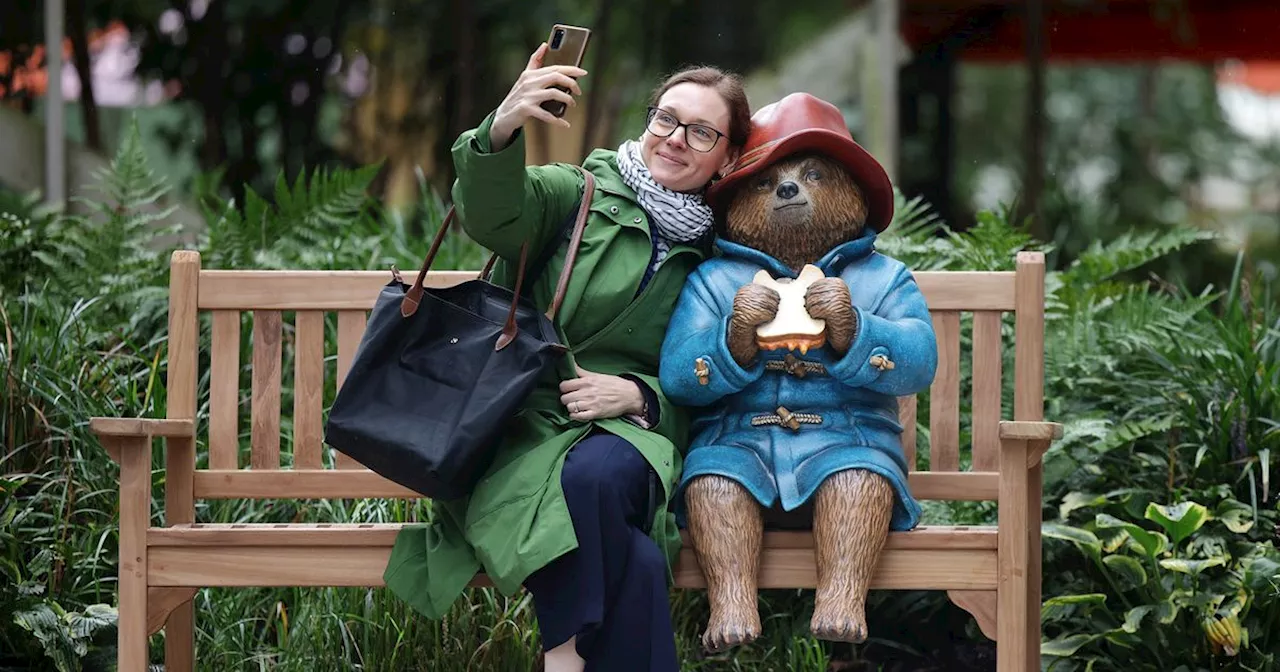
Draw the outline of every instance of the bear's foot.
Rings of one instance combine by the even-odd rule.
[[[708,623],[707,628],[702,637],[703,646],[709,653],[717,653],[735,646],[747,644],[759,638],[761,631],[761,626],[758,609],[744,605],[730,605],[712,611]]]
[[[821,640],[854,643],[862,643],[867,639],[868,635],[865,613],[865,604],[861,601],[817,600],[810,626],[811,632],[814,637]]]

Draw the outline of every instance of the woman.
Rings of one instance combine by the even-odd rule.
[[[662,394],[657,381],[659,349],[684,279],[709,251],[713,215],[701,196],[711,180],[728,172],[749,132],[750,110],[739,78],[713,68],[694,68],[674,74],[653,93],[642,136],[613,150],[595,149],[583,163],[596,182],[590,213],[557,322],[570,349],[557,378],[539,387],[508,426],[493,466],[467,498],[437,504],[434,523],[401,532],[384,576],[390,589],[428,616],[440,618],[479,569],[506,595],[524,585],[532,594],[544,646],[546,670],[678,670],[667,596],[668,578],[681,540],[667,501],[681,467],[687,420]],[[452,148],[458,178],[452,193],[458,219],[468,235],[503,258],[492,279],[509,287],[522,243],[530,241],[530,258],[549,245],[559,248],[530,291],[540,307],[549,304],[565,255],[562,224],[577,211],[585,180],[577,169],[568,165],[526,166],[523,127],[528,122],[569,126],[539,106],[552,99],[574,106],[584,70],[565,66],[542,67],[546,43],[537,49],[505,99],[476,129],[463,133]]]

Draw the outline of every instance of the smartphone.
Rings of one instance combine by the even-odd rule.
[[[591,32],[588,28],[560,24],[554,24],[548,39],[548,50],[543,59],[543,66],[567,65],[577,67],[581,67]],[[563,117],[567,107],[565,103],[555,100],[542,102],[541,107],[557,117]],[[567,91],[564,87],[556,86],[558,90]]]

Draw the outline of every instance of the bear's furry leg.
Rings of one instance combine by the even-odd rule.
[[[837,472],[826,479],[817,492],[813,525],[817,574],[817,584],[815,608],[810,627],[814,637],[824,640],[860,643],[868,637],[864,602],[886,538],[893,507],[893,491],[888,481],[877,474],[860,469]]]
[[[759,637],[761,629],[757,600],[759,558],[762,542],[763,526],[759,504],[751,494],[737,482],[718,476],[699,476],[689,483],[686,490],[688,528],[697,558],[708,585],[708,598],[711,610],[707,628],[702,637],[703,646],[711,653],[750,642]]]

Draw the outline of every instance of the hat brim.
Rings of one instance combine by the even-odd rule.
[[[821,153],[838,162],[848,170],[861,189],[868,209],[866,225],[881,233],[889,227],[894,213],[894,196],[891,182],[883,167],[868,152],[849,137],[826,129],[806,129],[774,141],[753,151],[748,164],[736,169],[724,178],[712,184],[707,193],[708,202],[717,212],[723,212],[726,198],[745,180],[783,159],[808,151]]]

